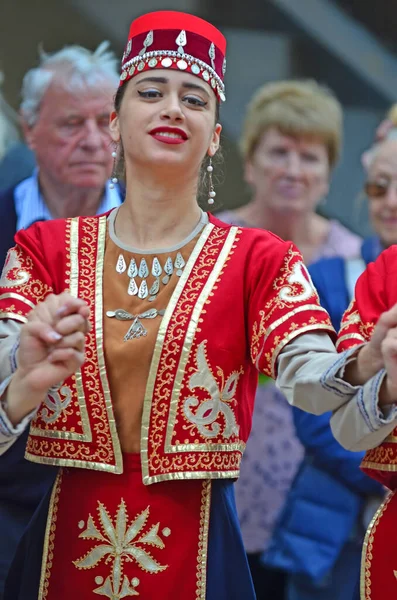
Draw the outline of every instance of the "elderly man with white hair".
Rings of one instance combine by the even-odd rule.
[[[26,142],[35,154],[37,169],[32,176],[0,195],[0,263],[4,262],[7,250],[13,245],[13,236],[17,230],[29,227],[34,221],[85,215],[94,215],[112,209],[120,203],[120,190],[109,181],[112,170],[112,147],[108,126],[113,96],[118,85],[117,60],[104,41],[94,53],[79,46],[66,47],[53,54],[41,54],[39,67],[27,71],[22,84],[21,123]]]
[[[4,262],[7,250],[14,245],[13,238],[16,231],[28,227],[35,221],[103,213],[121,204],[120,190],[115,180],[111,181],[113,149],[108,127],[113,97],[118,84],[117,61],[106,43],[102,43],[95,52],[76,46],[67,47],[51,55],[42,54],[39,66],[28,71],[23,80],[21,109],[22,125],[26,141],[35,154],[37,168],[32,176],[0,195],[0,261]],[[4,582],[17,545],[27,524],[55,476],[50,467],[17,459],[21,446],[26,444],[26,435],[22,435],[14,446],[0,458],[0,600],[3,596]]]

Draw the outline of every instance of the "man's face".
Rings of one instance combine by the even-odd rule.
[[[104,83],[95,89],[86,87],[73,92],[65,88],[60,81],[54,78],[42,100],[37,121],[32,127],[24,126],[25,137],[30,147],[35,153],[40,172],[40,179],[42,184],[49,180],[54,185],[82,188],[103,188],[112,171],[111,140],[109,129],[109,119],[114,91],[108,83]]]

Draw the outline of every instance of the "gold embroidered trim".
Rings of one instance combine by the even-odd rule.
[[[204,306],[213,290],[216,282],[224,267],[236,238],[238,231],[238,227],[231,227],[217,260],[194,306],[183,343],[182,352],[179,361],[172,391],[170,403],[170,408],[167,426],[165,449],[166,452],[173,452],[178,451],[173,447],[172,438],[177,414],[182,382],[185,375],[186,366],[190,355],[194,339],[199,323],[200,316]],[[202,444],[200,449],[198,445],[194,450],[202,450],[207,451],[213,449],[211,444]]]
[[[172,295],[161,323],[159,329],[156,340],[145,393],[143,409],[141,432],[141,453],[142,471],[144,478],[149,476],[148,447],[148,439],[153,393],[160,361],[163,350],[165,337],[171,318],[173,315],[178,302],[196,261],[214,228],[213,224],[209,223],[204,228],[188,260],[181,277]]]
[[[202,488],[202,495],[200,517],[199,548],[197,564],[197,585],[196,600],[206,600],[207,567],[208,551],[208,538],[210,518],[212,483],[211,481],[203,481]]]
[[[373,552],[373,545],[375,533],[381,519],[388,505],[395,493],[396,492],[391,492],[380,506],[374,516],[367,530],[363,545],[361,566],[360,579],[360,596],[362,600],[371,600],[371,565],[373,557],[372,550]]]
[[[339,337],[336,343],[336,347],[338,350],[339,345],[343,342],[347,340],[354,339],[358,340],[360,343],[364,343],[367,341],[363,336],[358,333],[350,333],[352,334],[347,334]]]
[[[5,293],[0,295],[0,300],[9,299],[14,299],[26,304],[31,308],[35,308],[35,304],[18,293],[11,292],[9,293]]]
[[[241,462],[242,455],[236,456],[237,453],[229,453],[228,458],[234,459],[233,463],[238,463],[238,469],[219,471],[192,471],[163,473],[159,475],[145,476],[142,482],[146,485],[168,481],[198,480],[196,479],[212,480],[237,479],[240,474],[239,466]],[[224,455],[218,455],[213,452],[208,455],[208,468],[210,469],[218,466],[221,458],[222,466],[226,469],[230,468],[225,462]]]
[[[113,409],[106,369],[104,354],[103,325],[103,276],[107,221],[106,217],[102,217],[99,221],[98,242],[98,246],[96,264],[95,310],[96,341],[96,349],[99,368],[99,374],[102,386],[105,401],[107,416],[115,459],[115,473],[123,473],[123,461],[121,448],[116,426],[116,421]]]
[[[324,313],[326,312],[325,309],[317,304],[310,304],[308,305],[303,305],[296,308],[290,311],[278,319],[274,322],[266,329],[265,334],[263,340],[263,344],[265,343],[270,334],[282,324],[297,314],[301,312],[308,311],[320,311]]]
[[[70,221],[70,244],[69,249],[70,269],[70,277],[69,286],[70,294],[74,297],[78,298],[79,276],[79,218],[72,218]]]
[[[364,460],[361,465],[361,468],[369,469],[388,472],[396,472],[397,470],[397,459],[394,460],[396,460],[396,464],[384,464],[376,462],[368,462]]]
[[[33,422],[31,429],[31,434],[38,437],[67,440],[71,440],[81,442],[92,442],[92,436],[85,397],[82,384],[82,379],[81,368],[75,374],[73,378],[73,384],[76,386],[76,390],[80,414],[82,433],[77,433],[73,431],[67,431],[53,430],[46,428],[35,427]],[[78,283],[80,274],[79,269],[78,253],[79,249],[79,218],[74,218],[67,221],[65,235],[66,240],[68,243],[66,261],[71,270],[67,272],[67,276],[70,272],[70,278],[66,282],[70,282],[70,292],[74,297],[78,297]],[[62,386],[69,391],[70,396],[74,395],[73,390],[66,386]],[[31,454],[26,452],[26,456],[31,460]]]
[[[54,551],[54,546],[55,536],[57,517],[59,497],[62,481],[62,470],[60,470],[55,481],[52,492],[49,507],[44,541],[42,565],[38,600],[46,600],[48,594]]]
[[[87,468],[95,471],[115,473],[119,473],[122,471],[116,470],[114,465],[101,462],[93,462],[85,460],[73,459],[69,458],[49,457],[38,456],[37,454],[33,454],[29,452],[25,452],[25,458],[34,463],[63,467],[69,467],[87,469]]]
[[[21,315],[11,312],[0,311],[0,319],[12,319],[18,321],[22,323],[27,323],[27,319],[25,316]]]
[[[290,341],[305,332],[322,330],[327,331],[334,333],[334,330],[332,326],[326,324],[316,323],[311,325],[305,325],[284,336],[282,340],[275,348],[272,354],[271,367],[272,377],[276,380],[276,362],[281,351]]]
[[[25,457],[35,463],[91,469],[108,472],[121,473],[123,468],[122,457],[107,382],[103,352],[102,309],[103,264],[106,236],[106,216],[98,218],[82,218],[78,220],[79,230],[73,229],[73,236],[67,233],[72,228],[69,220],[65,239],[70,239],[70,244],[80,244],[79,261],[74,263],[74,268],[79,270],[78,282],[79,286],[78,295],[96,310],[93,315],[97,328],[96,335],[89,334],[86,352],[86,359],[81,371],[74,380],[77,388],[81,419],[79,424],[85,433],[63,432],[50,432],[43,426],[41,434],[32,428]],[[96,433],[97,447],[88,452],[87,442],[92,440],[90,425]],[[68,444],[48,444],[45,438],[52,438],[72,439]],[[75,280],[75,273],[66,272]],[[90,423],[87,411],[88,405],[90,409]],[[84,397],[83,384],[87,394],[87,398]],[[95,271],[92,267],[96,264]],[[69,283],[70,279],[64,280]],[[82,435],[86,436],[81,440]]]

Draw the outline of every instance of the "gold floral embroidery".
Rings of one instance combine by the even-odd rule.
[[[251,341],[251,358],[254,364],[270,377],[276,377],[275,368],[277,356],[282,349],[290,340],[304,332],[319,329],[334,332],[328,314],[319,304],[318,296],[306,267],[302,262],[301,255],[292,245],[284,257],[279,276],[274,279],[272,296],[259,313],[259,320],[253,323]],[[312,298],[314,303],[306,304]],[[300,306],[296,306],[300,302],[304,303]],[[291,324],[287,323],[291,319]]]
[[[72,399],[72,391],[66,386],[60,386],[49,391],[46,398],[43,403],[44,405],[40,412],[40,416],[44,422],[48,424],[53,423],[58,419],[61,414],[69,405]]]
[[[161,565],[144,547],[149,546],[162,549],[166,546],[159,534],[160,523],[154,524],[144,531],[150,514],[149,506],[134,518],[129,526],[125,502],[122,498],[114,522],[103,504],[98,501],[99,527],[95,524],[93,517],[89,515],[87,522],[81,521],[78,526],[85,529],[78,538],[97,541],[96,545],[83,557],[72,563],[79,569],[92,569],[105,559],[105,563],[112,563],[111,573],[104,582],[96,577],[95,582],[101,586],[92,591],[97,594],[103,595],[113,600],[139,595],[136,588],[139,583],[139,579],[135,577],[130,581],[123,571],[124,562],[135,562],[144,571],[151,574],[156,574],[166,569],[169,565]],[[172,532],[167,528],[163,528],[162,533],[164,537],[168,537]]]
[[[1,311],[5,313],[12,313],[9,318],[14,318],[17,320],[23,320],[18,317],[25,316],[36,304],[44,299],[54,289],[39,279],[32,279],[32,273],[34,270],[34,264],[32,259],[28,254],[27,256],[18,245],[9,250],[0,280],[0,288],[7,289],[19,288],[18,293],[2,294],[1,299],[12,298],[22,305],[23,312],[15,308],[1,306]]]
[[[286,279],[289,285],[286,285],[281,288],[279,292],[279,297],[282,301],[289,302],[299,302],[306,301],[313,297],[316,297],[316,291],[313,285],[308,271],[303,262],[296,262],[292,268],[292,271]],[[300,287],[302,291],[299,291]]]
[[[191,396],[186,399],[184,403],[184,412],[187,419],[196,426],[201,435],[205,437],[212,438],[217,437],[220,433],[221,425],[217,418],[222,414],[225,421],[225,426],[222,434],[224,438],[229,438],[233,435],[239,435],[239,428],[232,407],[236,402],[235,395],[239,378],[243,371],[231,372],[225,383],[225,377],[223,372],[218,366],[217,373],[221,380],[220,387],[212,372],[206,357],[206,341],[203,341],[198,347],[196,353],[196,367],[197,371],[189,378],[189,385],[190,389],[200,388],[206,390],[211,398],[201,402],[196,396]],[[192,408],[197,409],[193,414]]]
[[[394,447],[388,443],[388,438],[383,444],[373,449],[367,451],[362,463],[362,467],[368,469],[375,469],[383,471],[397,471],[397,457],[395,447]],[[393,433],[395,434],[395,429]]]
[[[14,247],[9,250],[7,256],[0,279],[0,287],[7,288],[19,287],[27,283],[31,276],[29,272],[22,269],[22,264],[19,255],[18,247]]]

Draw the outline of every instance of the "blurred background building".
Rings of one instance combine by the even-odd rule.
[[[217,198],[223,207],[234,207],[247,201],[248,192],[243,181],[237,144],[246,105],[253,91],[266,81],[298,77],[313,78],[331,87],[345,107],[345,145],[341,164],[337,169],[329,196],[322,210],[327,216],[336,217],[352,229],[363,235],[368,233],[366,210],[360,210],[360,200],[357,194],[362,184],[361,152],[372,143],[375,128],[390,105],[397,100],[397,69],[395,25],[397,21],[397,4],[391,0],[379,0],[375,3],[361,0],[88,0],[40,0],[39,4],[28,0],[2,0],[0,4],[0,68],[5,74],[4,93],[11,105],[17,109],[23,74],[36,63],[38,46],[50,52],[70,43],[78,43],[93,49],[106,38],[121,56],[129,22],[143,12],[160,9],[184,10],[209,19],[223,30],[228,39],[227,101],[221,113],[224,130],[224,185],[219,189]]]

